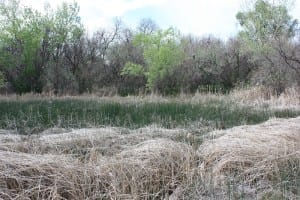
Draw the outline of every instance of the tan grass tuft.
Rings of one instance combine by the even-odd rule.
[[[54,128],[46,130],[42,133],[38,135],[26,136],[21,137],[20,135],[12,134],[0,134],[0,140],[1,144],[0,149],[9,151],[38,154],[71,154],[79,156],[83,158],[89,158],[89,153],[97,153],[106,156],[112,156],[131,146],[136,145],[144,141],[159,138],[167,138],[175,140],[182,138],[186,134],[186,130],[178,129],[174,129],[170,130],[156,127],[146,127],[134,130],[123,128],[116,128],[108,127],[106,128],[98,128],[80,129],[70,130]]]
[[[19,136],[12,133],[6,134],[4,130],[0,135],[0,199],[110,199],[242,199],[297,199],[299,195],[300,153],[300,117],[292,119],[273,119],[258,125],[241,126],[226,130],[211,132],[197,151],[188,143],[194,141],[194,136],[186,130],[176,129],[170,130],[153,127],[148,127],[135,130],[120,128],[81,129],[76,130],[50,129],[39,135],[26,136]],[[183,144],[182,139],[188,140]]]
[[[243,105],[245,105],[254,106],[259,108],[267,106],[273,109],[289,109],[300,110],[300,88],[296,87],[286,88],[284,92],[280,94],[276,94],[272,89],[261,86],[257,86],[259,87],[255,87],[239,89],[234,90],[230,93],[229,97],[233,99],[234,102],[238,102]]]
[[[168,139],[157,139],[155,140],[149,140],[128,148],[114,156],[108,157],[104,157],[96,153],[92,153],[90,162],[82,162],[67,155],[60,155],[58,156],[46,154],[42,155],[10,152],[6,151],[0,151],[0,199],[97,199],[159,199],[169,195],[187,179],[195,163],[193,150],[190,146],[182,143],[172,141]]]
[[[146,141],[120,153],[114,159],[107,163],[102,165],[101,169],[105,171],[105,174],[109,174],[110,176],[111,189],[109,191],[114,198],[118,199],[122,199],[122,195],[126,195],[126,198],[131,199],[158,199],[164,196],[166,197],[170,194],[185,181],[187,180],[194,166],[195,161],[193,152],[190,146],[180,143],[165,139],[159,139],[157,140],[152,140]]]
[[[198,152],[203,162],[200,167],[203,178],[212,179],[213,187],[228,187],[229,182],[234,180],[236,185],[239,189],[253,194],[257,193],[263,195],[267,190],[281,186],[272,184],[283,182],[282,178],[295,179],[299,174],[300,158],[300,117],[292,119],[274,119],[259,125],[237,127],[223,131],[219,131],[214,134],[217,138],[203,143],[200,147]],[[287,191],[291,191],[290,197],[294,197],[299,194],[297,188],[293,188]],[[290,183],[291,187],[299,187],[296,183]],[[276,188],[270,191],[276,191]]]
[[[35,155],[0,151],[0,199],[6,200],[7,199],[76,199],[87,199],[91,197],[101,199],[103,194],[105,182],[101,181],[102,179],[98,173],[89,166],[80,164],[75,160],[65,156],[41,155]]]

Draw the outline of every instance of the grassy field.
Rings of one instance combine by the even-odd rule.
[[[262,88],[235,91],[227,95],[205,94],[197,94],[193,96],[165,97],[156,96],[134,97],[101,97],[91,96],[69,97],[52,97],[31,95],[0,97],[0,199],[177,199],[300,199],[300,107],[300,92],[296,89],[290,89],[280,96],[274,95]]]
[[[294,117],[300,115],[300,110],[288,108],[280,109],[272,109],[269,105],[260,106],[242,105],[226,96],[203,97],[203,99],[199,95],[196,99],[191,97],[182,97],[182,99],[157,97],[153,99],[149,97],[139,98],[129,97],[95,98],[82,97],[46,98],[15,99],[13,98],[0,100],[0,128],[17,130],[21,134],[29,134],[38,132],[52,127],[71,128],[104,127],[104,126],[117,127],[123,127],[133,129],[151,125],[155,125],[166,128],[187,128],[200,122],[218,129],[222,129],[245,124],[254,124],[262,122],[274,117],[285,118]]]

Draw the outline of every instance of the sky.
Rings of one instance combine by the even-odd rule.
[[[246,6],[246,0],[76,0],[80,7],[80,16],[85,27],[89,32],[93,32],[101,28],[109,28],[113,23],[116,18],[120,18],[127,25],[134,28],[142,18],[150,18],[158,24],[160,28],[167,28],[172,26],[178,29],[184,34],[191,34],[197,36],[202,36],[213,35],[220,38],[227,39],[235,35],[238,31],[238,24],[235,15]],[[20,0],[23,5],[30,6],[41,11],[42,11],[46,0]],[[291,12],[294,18],[300,19],[300,0],[295,0]],[[62,0],[49,0],[50,5],[55,8],[62,3]],[[65,0],[63,1],[72,3],[75,0]]]

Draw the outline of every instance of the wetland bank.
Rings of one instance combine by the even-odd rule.
[[[300,120],[299,97],[291,93],[266,99],[251,90],[244,90],[229,95],[201,94],[171,98],[155,96],[137,97],[43,97],[39,96],[3,97],[0,102],[1,116],[0,153],[0,182],[1,188],[0,195],[2,199],[161,199],[267,199],[297,199],[299,195]]]

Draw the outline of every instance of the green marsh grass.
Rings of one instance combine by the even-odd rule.
[[[55,98],[57,99],[17,100],[0,100],[0,129],[12,129],[16,130],[20,133],[26,134],[30,133],[34,129],[42,130],[51,127],[74,128],[97,127],[109,126],[124,127],[132,129],[146,126],[154,124],[166,128],[187,127],[196,122],[201,121],[205,121],[211,124],[215,124],[216,128],[227,128],[244,124],[254,124],[262,122],[272,117],[279,117],[284,118],[293,117],[300,115],[300,111],[290,110],[273,110],[266,108],[257,109],[250,106],[242,106],[223,98],[217,99],[209,99],[201,102],[177,101],[144,101],[140,100],[131,102],[120,99],[97,99]]]
[[[15,131],[0,130],[1,149],[0,154],[0,167],[3,172],[1,177],[6,189],[0,199],[8,197],[32,198],[37,194],[41,198],[50,194],[61,195],[67,199],[118,199],[126,197],[128,199],[166,199],[170,196],[174,199],[223,199],[296,199],[299,195],[299,157],[297,152],[299,123],[299,118],[287,119],[273,119],[261,125],[260,123],[274,117],[287,118],[300,116],[299,99],[297,95],[267,99],[252,97],[259,92],[251,92],[247,96],[244,91],[235,95],[224,95],[198,94],[194,96],[164,97],[155,96],[137,97],[97,97],[93,96],[67,97],[18,96],[12,97],[0,97],[0,129],[10,129]],[[215,129],[222,129],[246,124],[258,124],[253,126],[241,126],[229,130],[209,132]],[[86,127],[101,127],[100,129],[68,130]],[[70,193],[58,193],[67,189]],[[51,129],[51,127],[60,127],[65,129]],[[35,177],[41,177],[41,181],[37,182]],[[46,130],[43,134],[31,135]],[[282,149],[281,157],[276,155]]]

